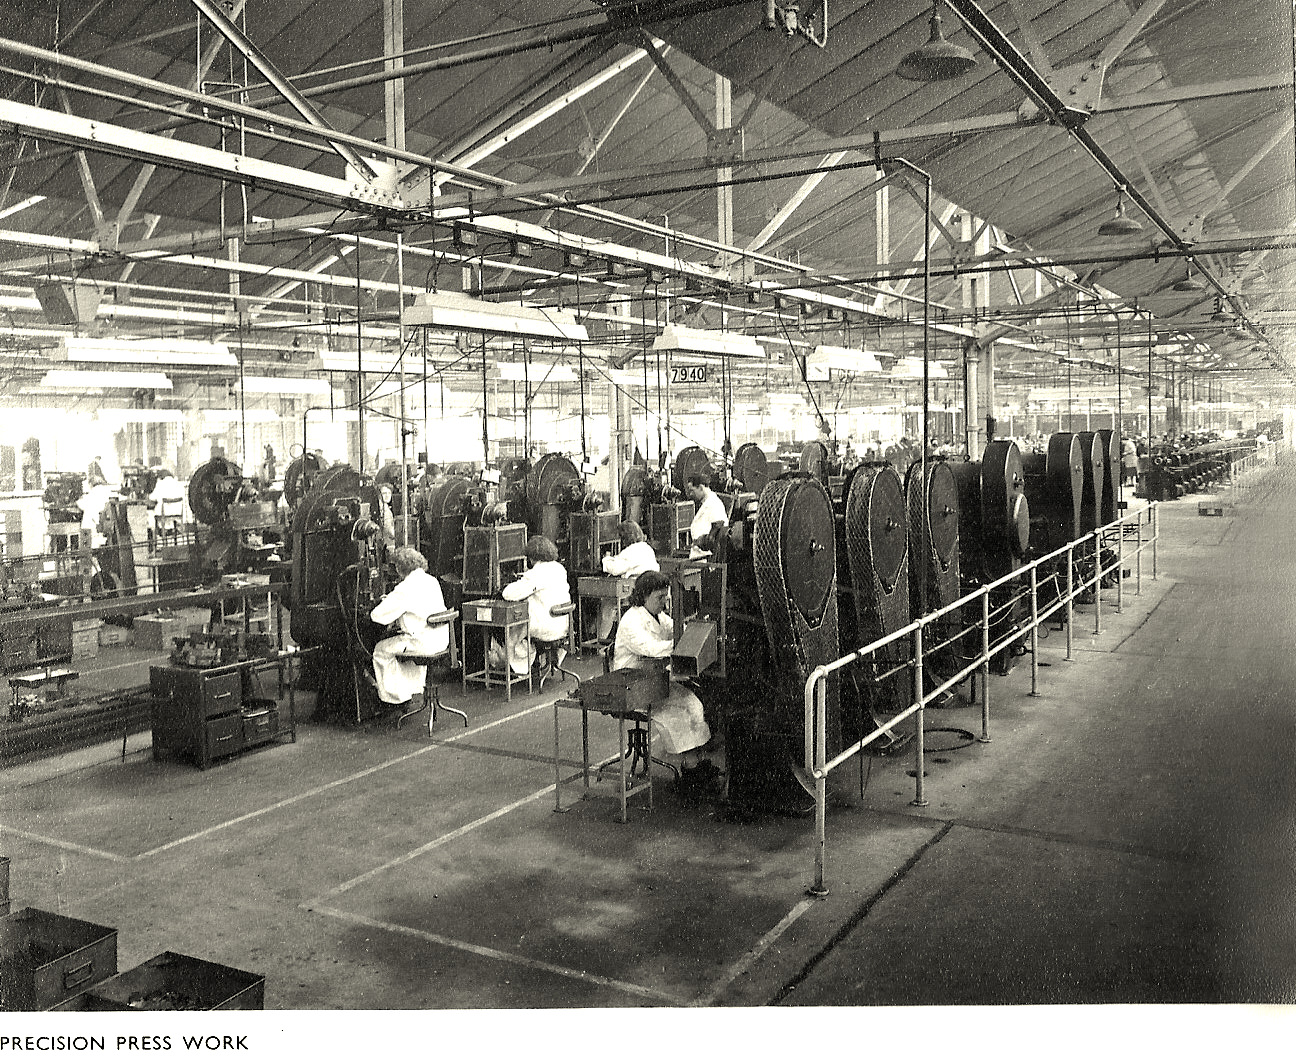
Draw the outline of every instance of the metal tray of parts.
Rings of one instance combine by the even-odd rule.
[[[208,1011],[215,1010],[259,1010],[264,1008],[264,976],[218,963],[168,951],[157,955],[139,965],[100,983],[91,989],[59,1006],[56,1010]]]
[[[116,973],[117,967],[117,929],[111,928],[34,908],[25,908],[0,919],[0,1010],[23,1011],[46,1010]]]

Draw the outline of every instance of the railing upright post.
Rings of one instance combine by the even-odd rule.
[[[1158,579],[1158,549],[1159,527],[1158,505],[1154,502],[1150,505],[1151,509],[1150,521],[1151,532],[1152,568],[1151,577],[1154,581]]]
[[[1099,530],[1094,530],[1093,535],[1094,557],[1093,576],[1094,580],[1093,589],[1095,605],[1095,636],[1100,635],[1102,630],[1101,620],[1102,608],[1102,544]]]
[[[827,676],[819,672],[814,691],[816,729],[818,733],[813,752],[815,783],[815,880],[808,892],[812,895],[822,897],[828,894],[825,878],[826,836],[826,775],[823,770],[827,760],[824,739],[826,732],[826,692]]]
[[[1030,584],[1031,596],[1030,601],[1031,623],[1031,696],[1036,697],[1040,696],[1038,681],[1038,674],[1039,670],[1038,659],[1039,638],[1038,631],[1039,616],[1038,611],[1038,566],[1033,563],[1030,568]]]
[[[1119,522],[1116,572],[1117,580],[1117,613],[1123,613],[1124,552],[1123,540],[1124,542],[1125,521]]]
[[[1142,531],[1144,522],[1143,511],[1138,512],[1138,543],[1135,556],[1136,594],[1141,596],[1142,565],[1143,543]]]
[[[982,691],[982,732],[979,738],[980,743],[988,743],[992,740],[988,732],[990,704],[990,615],[989,592],[983,588],[982,593],[982,665],[981,669]]]
[[[914,671],[913,683],[914,701],[918,708],[915,716],[917,720],[915,741],[915,796],[910,805],[917,807],[923,807],[929,804],[925,796],[924,771],[924,738],[925,706],[924,702],[923,627],[920,623],[914,630],[914,643],[913,647]]]
[[[1067,565],[1066,576],[1066,602],[1065,606],[1066,620],[1066,661],[1073,661],[1074,632],[1074,541],[1067,545],[1066,561]]]

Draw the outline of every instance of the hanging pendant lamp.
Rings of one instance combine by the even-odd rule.
[[[925,82],[952,80],[964,75],[977,65],[977,60],[969,50],[945,40],[940,27],[939,0],[933,4],[933,12],[930,22],[931,31],[928,42],[906,55],[896,70],[897,75],[906,80]]]
[[[1132,235],[1142,231],[1143,227],[1137,220],[1126,215],[1124,201],[1124,195],[1123,191],[1119,194],[1115,214],[1101,225],[1098,230],[1098,235],[1104,237],[1118,237]]]

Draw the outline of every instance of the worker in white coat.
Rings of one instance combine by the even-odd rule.
[[[425,667],[399,658],[399,654],[436,655],[449,649],[449,625],[428,626],[426,618],[445,609],[444,597],[438,580],[427,572],[427,561],[417,549],[403,546],[394,552],[392,560],[401,582],[370,612],[370,619],[380,625],[395,625],[397,634],[381,640],[374,646],[373,659],[378,695],[382,702],[401,705],[423,690],[426,673]]]
[[[528,601],[528,637],[510,645],[509,664],[515,674],[524,675],[529,671],[536,655],[530,640],[552,641],[563,638],[568,632],[569,615],[552,616],[551,608],[571,601],[567,571],[559,561],[557,548],[553,541],[542,534],[528,539],[524,552],[529,567],[517,580],[503,587],[501,595],[508,601]],[[502,645],[494,641],[491,664],[502,670]],[[560,655],[560,664],[566,653]]]
[[[635,521],[625,520],[620,523],[620,535],[621,547],[618,553],[603,556],[601,562],[605,574],[624,579],[633,579],[645,571],[656,571],[660,569],[658,560],[651,544],[647,542],[640,526]],[[617,605],[615,600],[601,597],[598,624],[598,635],[600,640],[606,640],[617,617]]]
[[[674,647],[674,624],[666,610],[670,595],[670,582],[667,576],[657,571],[648,571],[638,576],[625,613],[621,618],[616,637],[612,665],[613,670],[662,667],[667,666]],[[711,732],[700,701],[692,691],[676,681],[672,681],[666,703],[652,706],[653,747],[679,757],[681,766],[686,772],[701,764],[700,749],[711,740]]]
[[[711,531],[715,523],[727,524],[728,518],[723,502],[699,474],[690,474],[686,480],[686,492],[695,504],[695,514],[690,526],[690,537],[692,546],[689,558],[693,559],[704,558],[711,554],[709,544],[712,540]]]

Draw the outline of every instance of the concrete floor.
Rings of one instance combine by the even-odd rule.
[[[1162,505],[1159,579],[1126,580],[1123,614],[1115,613],[1115,590],[1104,593],[1104,632],[1093,636],[1093,607],[1079,608],[1073,662],[1058,631],[1041,643],[1041,696],[1031,698],[1028,660],[992,685],[991,743],[979,744],[947,730],[928,735],[926,807],[914,808],[913,755],[864,760],[865,792],[853,763],[835,775],[827,835],[828,898],[807,897],[813,866],[812,820],[727,821],[719,802],[684,805],[663,772],[654,807],[620,825],[615,799],[578,800],[579,712],[561,710],[565,814],[553,813],[553,683],[541,694],[455,693],[472,725],[442,713],[431,736],[421,716],[396,731],[303,724],[297,742],[249,753],[206,770],[150,758],[147,735],[132,738],[125,762],[112,743],[5,771],[0,852],[11,858],[13,907],[36,906],[116,927],[122,970],[169,949],[265,974],[268,1009],[433,1009],[912,1005],[1286,1003],[1296,1001],[1293,660],[1291,525],[1296,524],[1296,473],[1282,468],[1232,517],[1199,517],[1195,498]],[[979,708],[928,710],[926,727],[979,731]],[[591,724],[596,756],[612,752],[616,725],[597,717]]]

